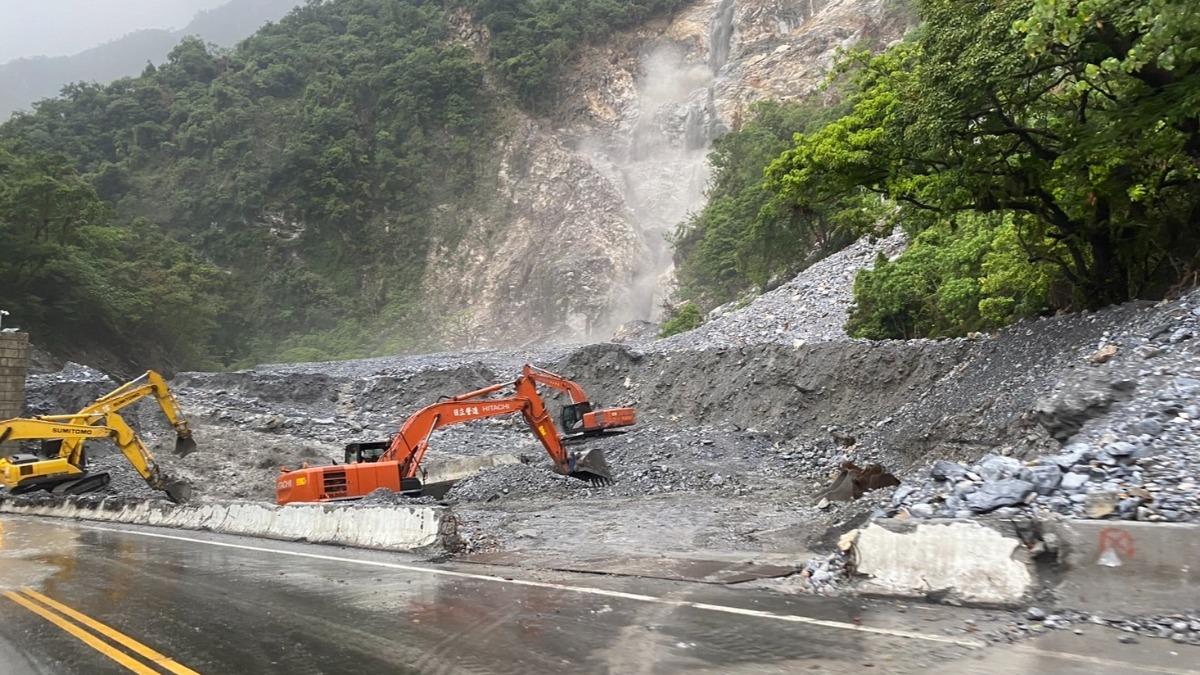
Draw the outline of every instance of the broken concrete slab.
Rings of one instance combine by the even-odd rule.
[[[74,498],[40,499],[0,498],[0,513],[77,519],[209,531],[228,534],[396,551],[420,551],[452,549],[457,546],[456,522],[447,508],[438,506],[361,506],[322,504],[302,504],[281,506],[252,502],[217,502],[177,505],[163,501],[133,500],[114,497],[105,499]]]
[[[1044,531],[1058,536],[1060,577],[1054,588],[1061,606],[1081,610],[1130,614],[1146,614],[1196,610],[1200,603],[1200,525],[1106,520],[1078,520],[1060,519],[1044,524]]]
[[[930,521],[918,523],[882,519],[859,531],[851,547],[851,560],[855,572],[865,577],[857,588],[866,593],[911,597],[944,596],[971,603],[1006,605],[1017,605],[1032,593],[1035,581],[1027,551],[1017,536],[974,521]]]

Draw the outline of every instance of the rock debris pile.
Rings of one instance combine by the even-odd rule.
[[[872,267],[878,253],[894,258],[905,248],[908,238],[898,231],[889,236],[873,241],[866,238],[816,263],[785,284],[756,298],[743,308],[727,305],[714,311],[715,317],[695,330],[646,345],[648,351],[691,350],[770,343],[779,343],[796,346],[811,342],[847,340],[844,328],[853,302],[852,294],[854,277],[859,270]]]
[[[1089,625],[1110,627],[1121,632],[1117,639],[1123,643],[1138,643],[1138,637],[1169,639],[1178,644],[1200,645],[1200,613],[1162,615],[1135,617],[1119,617],[1071,611],[1048,612],[1038,607],[1031,607],[1023,612],[1014,614],[1008,624],[996,630],[983,633],[984,637],[993,642],[1014,642],[1054,630],[1069,630],[1076,634],[1083,634],[1083,628]]]
[[[1039,423],[1064,445],[1051,453],[1014,456],[992,453],[971,464],[941,460],[933,463],[926,478],[898,488],[893,503],[915,517],[970,517],[986,513],[1006,518],[1022,512],[1049,512],[1078,518],[1181,522],[1200,520],[1200,341],[1200,292],[1162,305],[1149,320],[1132,326],[1123,334],[1104,335],[1104,344],[1087,357],[1083,372],[1061,383],[1031,411]]]

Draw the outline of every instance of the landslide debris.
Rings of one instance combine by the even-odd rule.
[[[1103,333],[1088,355],[1082,349],[1070,374],[1051,386],[1032,408],[1029,416],[1058,442],[1045,453],[1026,452],[1018,442],[1000,446],[992,453],[970,464],[935,462],[926,479],[915,478],[895,506],[935,516],[969,517],[988,512],[1007,517],[1025,513],[1054,513],[1070,517],[1175,522],[1200,520],[1200,340],[1200,292],[1193,292],[1183,298],[1135,311],[1121,328]]]
[[[857,244],[742,308],[727,313],[694,332],[659,341],[264,366],[234,373],[181,373],[172,384],[194,426],[201,451],[180,460],[169,455],[170,432],[154,414],[140,425],[166,467],[191,480],[202,498],[271,499],[277,467],[340,461],[343,443],[387,439],[407,415],[434,400],[512,378],[527,360],[581,380],[598,404],[637,406],[640,423],[628,433],[590,440],[583,447],[603,449],[618,483],[599,488],[554,474],[544,451],[518,418],[474,423],[436,433],[427,459],[499,453],[524,454],[531,462],[486,469],[447,492],[471,551],[539,549],[580,556],[634,550],[786,553],[814,561],[809,588],[836,586],[834,544],[840,534],[874,517],[1002,517],[1042,511],[1080,517],[1183,521],[1196,519],[1200,456],[1200,341],[1196,340],[1200,292],[1164,303],[1132,303],[1098,312],[1043,318],[970,339],[873,342],[849,339],[839,332],[850,307],[853,271],[902,245],[891,239]],[[902,485],[868,492],[852,503],[817,503],[845,461],[883,465]],[[31,376],[31,400],[45,406],[88,385],[86,378]],[[136,494],[141,479],[119,480],[123,458],[110,460],[114,489]]]

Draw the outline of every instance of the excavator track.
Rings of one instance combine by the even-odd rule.
[[[112,477],[106,472],[88,474],[83,477],[58,483],[47,490],[56,495],[81,495],[99,490],[109,485]]]

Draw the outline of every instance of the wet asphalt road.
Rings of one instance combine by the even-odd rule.
[[[972,648],[970,635],[948,636],[942,628],[961,625],[969,610],[918,607],[901,614],[880,605],[710,585],[623,577],[545,573],[462,564],[438,565],[399,555],[144,528],[113,528],[34,518],[0,517],[0,670],[0,675],[34,673],[75,674],[146,672],[255,673],[606,673],[736,672],[881,673],[927,672],[1184,673],[1198,661],[1197,649],[1169,657],[1166,642],[1117,648],[1112,634],[1074,639],[1074,643]],[[168,662],[140,656],[114,634],[151,649]],[[104,651],[122,653],[142,671],[118,663]],[[93,645],[65,628],[64,624],[92,637]],[[55,615],[57,624],[30,607]]]

